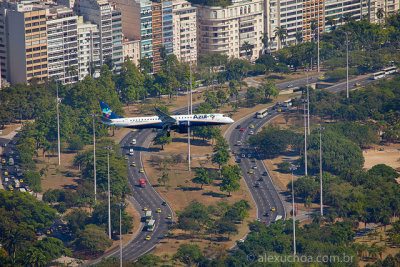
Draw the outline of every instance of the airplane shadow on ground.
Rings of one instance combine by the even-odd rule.
[[[200,139],[193,139],[191,138],[190,144],[194,146],[208,146],[212,145],[206,140]],[[187,143],[187,138],[175,137],[173,139],[172,137],[172,142],[176,142]]]

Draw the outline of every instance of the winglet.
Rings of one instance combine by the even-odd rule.
[[[112,119],[122,118],[122,117],[117,115],[109,108],[107,104],[101,101],[99,101],[99,102],[101,109],[104,120],[105,119],[111,120]]]

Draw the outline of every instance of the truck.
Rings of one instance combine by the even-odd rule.
[[[140,185],[143,189],[144,188],[146,183],[145,184],[145,179],[140,179]]]
[[[153,231],[154,229],[155,220],[154,219],[150,219],[152,220],[149,220],[147,227],[147,231]]]
[[[151,220],[152,220],[152,212],[153,211],[150,210],[146,211],[145,217],[147,223],[148,222]]]
[[[9,166],[13,166],[14,164],[14,159],[11,157],[10,156],[8,163]]]

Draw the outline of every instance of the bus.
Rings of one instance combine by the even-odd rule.
[[[267,114],[268,116],[268,108],[264,108],[266,109],[261,110],[257,112],[256,111],[255,117],[259,119],[261,119],[265,117]]]
[[[284,101],[282,105],[284,107],[291,107],[292,105],[292,99],[287,99],[289,100]]]
[[[152,219],[148,222],[147,227],[147,231],[153,231],[154,229],[155,221],[156,220]]]
[[[384,71],[380,71],[380,72],[373,73],[370,78],[373,80],[382,79],[380,78],[385,78],[386,76],[385,72]]]
[[[145,219],[146,217],[146,222],[149,222],[152,218],[152,212],[153,211],[149,210],[147,212],[146,210]]]
[[[386,75],[392,74],[398,72],[398,68],[395,66],[390,66],[392,67],[388,67],[381,70],[386,73],[384,74]]]

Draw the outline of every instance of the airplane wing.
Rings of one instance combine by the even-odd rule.
[[[172,117],[164,112],[155,107],[155,109],[157,113],[163,124],[163,128],[169,128],[170,126],[178,124],[177,120]]]

